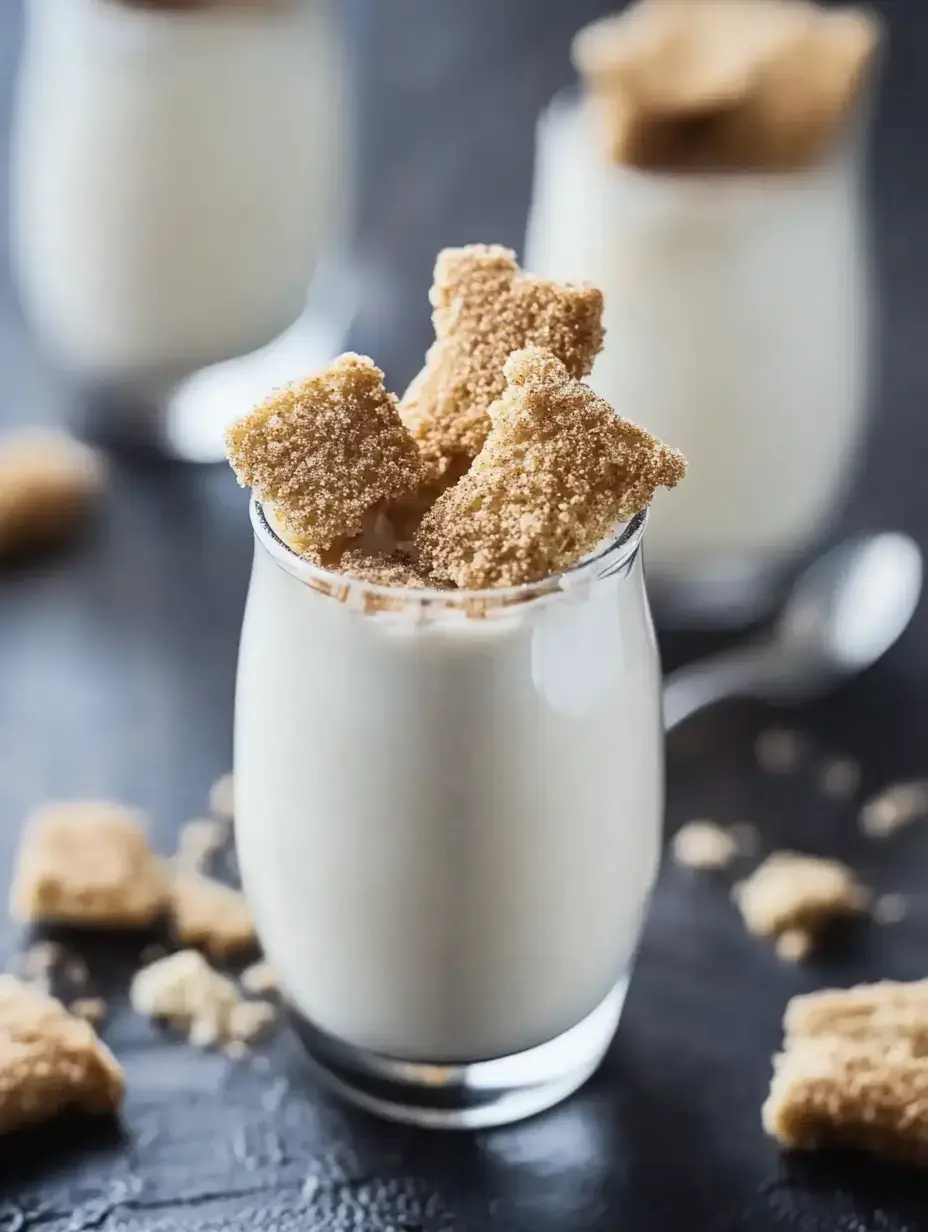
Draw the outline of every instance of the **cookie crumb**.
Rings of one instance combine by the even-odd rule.
[[[324,371],[273,393],[264,403],[229,428],[226,439],[229,459],[241,485],[251,487],[259,499],[269,503],[294,550],[321,565],[364,531],[367,517],[390,501],[414,492],[423,478],[418,449],[398,415],[396,397],[385,390],[382,373],[369,358],[349,353],[340,356]]]
[[[928,780],[915,780],[889,786],[866,801],[859,813],[859,824],[862,831],[871,838],[889,838],[913,822],[928,814]]]
[[[99,1025],[105,1019],[107,1011],[106,1002],[101,998],[93,997],[74,999],[69,1008],[71,1013],[95,1026]]]
[[[755,745],[756,760],[761,769],[770,774],[788,774],[796,770],[802,759],[804,749],[802,737],[796,732],[784,729],[771,729],[763,730],[759,735]]]
[[[855,796],[859,789],[862,775],[860,765],[852,759],[842,758],[829,761],[821,767],[818,779],[820,789],[825,796],[836,800],[848,800]]]
[[[200,872],[221,848],[227,835],[227,823],[213,818],[197,818],[186,823],[180,830],[178,848],[174,862],[177,869],[183,872]]]
[[[11,434],[0,441],[0,557],[19,555],[56,546],[70,539],[82,525],[104,487],[106,471],[101,454],[66,434],[50,430],[30,430]]]
[[[214,782],[209,793],[209,803],[210,811],[214,817],[224,821],[232,821],[234,817],[234,775],[230,772],[223,775]]]
[[[415,540],[421,558],[433,574],[467,590],[515,586],[551,577],[575,565],[616,532],[616,527],[646,507],[658,486],[674,487],[686,471],[683,456],[619,415],[587,386],[571,377],[563,362],[537,346],[513,353],[505,362],[506,391],[488,410],[493,426],[479,455],[465,476],[442,494],[423,519]]]
[[[224,1038],[229,1014],[239,1000],[238,992],[232,980],[214,970],[197,950],[182,950],[161,959],[136,973],[130,988],[130,1001],[137,1013],[164,1021],[177,1028],[187,1031],[194,1046],[209,1047]]]
[[[149,927],[163,912],[168,900],[168,882],[161,862],[150,849],[143,817],[122,805],[110,802],[76,802],[47,805],[28,817],[16,862],[10,907],[13,918],[25,922],[62,923],[101,928]]]
[[[883,894],[875,903],[872,912],[873,919],[880,925],[889,926],[900,922],[907,916],[907,904],[903,895],[895,893]]]
[[[185,946],[199,946],[215,957],[223,957],[235,951],[249,947],[255,943],[255,934],[252,914],[242,893],[222,883],[197,873],[181,873],[175,880],[171,888],[171,907],[174,931],[180,943]]]
[[[739,844],[731,833],[715,823],[707,820],[694,820],[683,825],[674,836],[672,848],[675,861],[682,866],[696,870],[722,870],[739,856]]]
[[[227,1025],[227,1034],[231,1039],[247,1045],[264,1033],[276,1020],[278,1012],[275,1006],[266,1001],[239,1001],[229,1014]]]
[[[258,995],[276,992],[278,987],[276,971],[267,960],[261,960],[244,969],[240,977],[242,986],[247,992]]]
[[[545,348],[564,364],[571,376],[578,379],[589,374],[603,341],[602,292],[590,286],[553,283],[521,272],[512,251],[500,246],[479,244],[443,250],[437,257],[431,291],[435,340],[427,354],[423,368],[411,383],[399,404],[399,413],[418,446],[424,466],[426,485],[437,485],[437,492],[460,478],[483,447],[492,426],[488,410],[505,390],[504,366],[511,353],[533,345]]]
[[[844,990],[828,990],[791,999],[784,1018],[785,1039],[782,1053],[775,1057],[771,1088],[761,1114],[765,1130],[786,1148],[806,1150],[838,1146],[864,1149],[905,1162],[928,1164],[928,980],[908,984],[887,982]]]
[[[778,935],[776,942],[776,950],[778,957],[788,962],[799,962],[805,960],[811,952],[814,946],[814,937],[808,930],[796,928],[787,930]]]
[[[68,1108],[93,1113],[112,1113],[120,1107],[126,1086],[122,1069],[88,1023],[68,1013],[58,1001],[8,974],[0,977],[0,1134],[51,1118]]]
[[[770,855],[749,877],[734,888],[733,897],[750,932],[782,940],[781,955],[794,961],[807,956],[812,943],[833,920],[862,913],[869,905],[869,894],[849,867],[835,860],[782,851]],[[800,934],[783,940],[785,934]]]

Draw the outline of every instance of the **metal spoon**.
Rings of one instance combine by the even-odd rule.
[[[773,630],[756,641],[679,669],[668,678],[664,690],[665,727],[670,731],[694,713],[728,696],[754,696],[780,703],[799,703],[827,693],[843,680],[874,664],[896,641],[911,621],[922,590],[922,554],[913,540],[902,533],[880,533],[847,540],[826,553],[799,577]]]

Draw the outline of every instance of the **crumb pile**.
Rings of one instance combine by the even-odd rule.
[[[383,373],[367,358],[348,353],[343,355],[322,373],[273,393],[262,405],[228,429],[227,439],[228,455],[241,485],[251,487],[259,498],[272,503],[279,522],[307,556],[321,563],[365,529],[366,517],[384,503],[415,491],[422,478],[418,451],[399,418],[396,397],[384,390]]]
[[[787,171],[811,165],[824,156],[846,127],[856,105],[880,38],[876,18],[862,10],[829,11],[806,0],[639,0],[621,13],[599,20],[579,32],[573,43],[573,58],[588,87],[604,132],[607,156],[616,163],[660,171]]]
[[[884,982],[843,991],[826,991],[793,998],[786,1011],[784,1051],[775,1058],[771,1090],[762,1112],[766,1131],[788,1148],[811,1149],[830,1146],[858,1147],[905,1161],[928,1164],[928,980],[906,983]]]
[[[579,380],[590,372],[603,340],[601,293],[592,287],[554,284],[522,273],[511,251],[495,245],[444,250],[438,257],[432,293],[436,339],[422,369],[399,404],[384,388],[382,375],[370,360],[347,354],[322,373],[276,394],[228,431],[228,454],[240,482],[253,488],[289,545],[299,554],[345,575],[380,586],[422,589],[489,588],[523,584],[556,574],[576,564],[648,504],[659,486],[673,487],[685,473],[683,456],[619,416]]]
[[[675,486],[686,467],[681,455],[617,414],[585,384],[571,378],[565,365],[544,349],[533,347],[512,354],[505,363],[506,392],[489,410],[493,427],[484,447],[466,476],[440,496],[423,520],[415,543],[434,575],[467,589],[520,585],[567,569],[593,550],[621,523],[648,504],[658,486]]]
[[[682,866],[701,871],[717,871],[728,867],[741,853],[741,847],[737,835],[709,820],[694,820],[683,825],[674,836],[672,848],[675,861]]]
[[[32,430],[13,434],[0,441],[0,556],[12,556],[49,547],[69,539],[79,528],[103,490],[106,474],[105,465],[96,451],[61,432]]]
[[[776,938],[778,954],[789,960],[800,960],[810,953],[819,934],[834,920],[862,913],[869,904],[869,893],[860,883],[852,870],[838,861],[781,850],[769,856],[749,877],[734,888],[733,896],[749,931],[757,935]]]
[[[69,1107],[93,1113],[114,1112],[122,1102],[125,1086],[122,1069],[86,1020],[68,1013],[57,1000],[9,975],[0,975],[0,1134],[50,1118]]]
[[[425,366],[406,391],[399,408],[401,417],[421,450],[428,483],[440,483],[447,476],[458,477],[479,453],[491,428],[488,408],[504,393],[504,364],[511,353],[531,345],[542,346],[562,361],[573,378],[588,376],[603,342],[602,294],[592,287],[556,284],[521,272],[512,251],[500,246],[476,245],[443,251],[437,259],[431,291],[435,340],[426,357]]]
[[[140,815],[120,804],[107,802],[73,802],[46,806],[28,818],[17,861],[11,895],[11,915],[20,921],[68,923],[86,926],[129,927],[149,926],[162,914],[168,905],[169,885],[166,871],[149,846],[144,822]]]

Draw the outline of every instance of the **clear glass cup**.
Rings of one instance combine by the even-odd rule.
[[[309,1056],[324,1079],[355,1103],[393,1119],[435,1127],[478,1127],[515,1121],[566,1098],[596,1069],[615,1032],[659,856],[663,801],[663,747],[659,660],[644,587],[641,548],[646,516],[640,514],[613,543],[563,576],[515,589],[475,593],[389,590],[322,571],[293,554],[254,504],[255,560],[242,634],[236,704],[237,841],[242,878],[267,956],[274,965]]]
[[[816,166],[783,173],[672,173],[643,171],[607,162],[592,109],[579,94],[558,97],[539,122],[532,206],[526,242],[526,267],[548,278],[590,280],[604,291],[606,340],[589,383],[620,412],[681,449],[690,461],[689,479],[671,499],[655,498],[648,541],[649,590],[661,624],[743,625],[768,611],[793,564],[823,539],[848,495],[866,428],[872,345],[872,300],[862,188],[863,116],[837,150]]]

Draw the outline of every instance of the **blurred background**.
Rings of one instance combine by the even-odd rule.
[[[0,263],[0,417],[5,428],[60,423],[104,443],[112,461],[103,507],[72,551],[31,565],[12,564],[0,579],[0,808],[12,818],[44,795],[123,794],[165,818],[187,816],[229,761],[235,651],[251,551],[245,500],[227,467],[178,463],[217,456],[222,426],[271,386],[348,347],[374,356],[397,391],[416,373],[432,335],[427,295],[435,253],[449,243],[502,242],[523,254],[531,215],[530,268],[603,282],[616,301],[628,293],[632,342],[593,377],[620,408],[690,454],[692,502],[651,562],[657,614],[669,667],[736,640],[751,623],[770,618],[793,571],[824,544],[861,529],[928,532],[923,466],[928,368],[923,340],[928,312],[928,163],[923,155],[928,19],[919,0],[875,4],[885,28],[878,69],[849,125],[851,153],[767,180],[748,174],[755,195],[738,204],[738,183],[724,183],[715,202],[689,197],[695,174],[676,176],[665,200],[650,208],[647,170],[613,166],[599,148],[577,162],[578,141],[547,119],[579,105],[569,43],[578,29],[615,6],[586,0],[343,0],[237,6],[91,0],[8,0],[0,12],[0,219],[9,240]],[[928,670],[928,635],[921,611],[892,660],[913,689]],[[696,263],[672,246],[679,226],[694,229]],[[665,276],[683,261],[695,292],[689,300]],[[600,241],[572,251],[559,237],[564,229]],[[699,229],[721,209],[727,221],[704,243]],[[671,219],[669,231],[641,229],[640,216]],[[762,493],[750,473],[761,459],[771,480]],[[644,253],[651,263],[629,273],[628,253]],[[744,272],[719,292],[719,271]],[[771,311],[794,332],[770,330]],[[741,476],[726,495],[719,474]],[[713,421],[703,402],[730,415]]]

